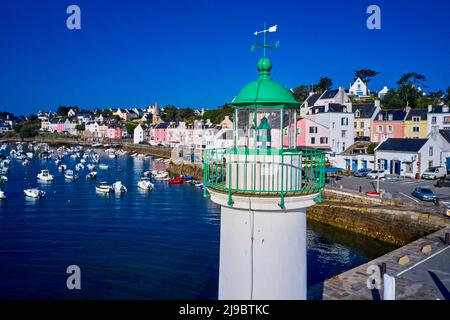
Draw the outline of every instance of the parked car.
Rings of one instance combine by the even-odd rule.
[[[424,179],[431,179],[433,180],[441,178],[445,178],[447,172],[446,168],[441,166],[442,167],[431,167],[425,170],[421,177]]]
[[[430,189],[426,187],[416,187],[412,193],[413,196],[423,201],[436,201],[436,194]]]
[[[366,178],[373,179],[382,178],[386,177],[387,173],[385,170],[371,170],[366,176],[368,177]]]
[[[446,177],[447,178],[437,180],[436,185],[438,187],[450,187],[450,175]]]
[[[367,174],[372,170],[370,169],[364,168],[366,169],[360,169],[354,172],[354,176],[357,177],[363,177],[367,176]]]

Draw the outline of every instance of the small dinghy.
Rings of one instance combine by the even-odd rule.
[[[65,171],[66,169],[67,171],[67,165],[63,164],[61,164],[60,166],[59,164],[58,170],[61,172]]]
[[[86,179],[89,180],[93,180],[97,178],[97,172],[93,171],[91,172],[86,175]]]
[[[84,169],[84,165],[82,163],[78,163],[75,168],[77,171],[83,170]]]
[[[109,166],[105,164],[103,164],[103,163],[99,165],[99,169],[106,170],[110,169],[109,168]]]
[[[2,200],[6,199],[6,195],[1,189],[0,191],[0,200]]]
[[[0,175],[0,183],[4,183],[8,181],[8,177],[4,175]]]
[[[94,170],[95,169],[95,165],[93,164],[88,164],[87,167],[89,170]]]

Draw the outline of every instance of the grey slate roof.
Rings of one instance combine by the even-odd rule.
[[[325,112],[328,112],[342,113],[346,112],[347,108],[346,106],[339,104],[332,103],[328,105],[328,111]],[[325,111],[325,106],[315,106],[311,108],[312,112],[312,114],[320,113],[324,113]]]
[[[431,109],[433,110],[429,113],[444,113],[443,109],[443,106],[435,106]],[[450,111],[450,110],[446,112],[445,113],[449,113]]]
[[[377,151],[388,151],[411,152],[418,152],[429,139],[417,139],[395,138],[389,138],[377,147]]]
[[[439,132],[444,138],[449,144],[450,142],[450,130],[446,129],[448,130],[441,130],[443,129],[439,130]]]
[[[406,111],[402,110],[382,110],[378,112],[378,113],[375,117],[374,121],[402,121],[405,119],[406,115]],[[382,120],[379,120],[379,115],[381,115],[383,116]],[[392,114],[392,120],[389,120],[389,115]]]
[[[419,117],[422,119],[420,120],[426,121],[427,119],[428,110],[426,109],[411,109],[408,113],[406,119],[404,120],[409,121],[413,120],[412,119],[412,117]]]
[[[376,107],[374,103],[370,103],[372,104],[363,104],[353,105],[353,111],[356,113],[357,110],[359,110],[360,114],[359,118],[371,118],[373,115],[376,109]]]

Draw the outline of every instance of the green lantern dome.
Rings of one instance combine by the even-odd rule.
[[[259,75],[258,79],[248,84],[243,88],[240,91],[231,104],[236,107],[253,107],[262,108],[266,107],[289,108],[295,108],[299,107],[300,103],[296,101],[292,93],[282,85],[270,78],[270,71],[272,67],[272,63],[267,57],[263,57],[258,62],[257,67],[259,71]]]

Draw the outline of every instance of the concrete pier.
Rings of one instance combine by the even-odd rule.
[[[367,282],[373,271],[379,269],[385,263],[386,274],[395,278],[395,300],[450,300],[450,244],[446,242],[446,233],[450,233],[450,226],[415,241],[370,262],[336,276],[324,282],[323,295],[323,300],[384,300],[384,286],[382,274],[379,289],[369,289]]]

